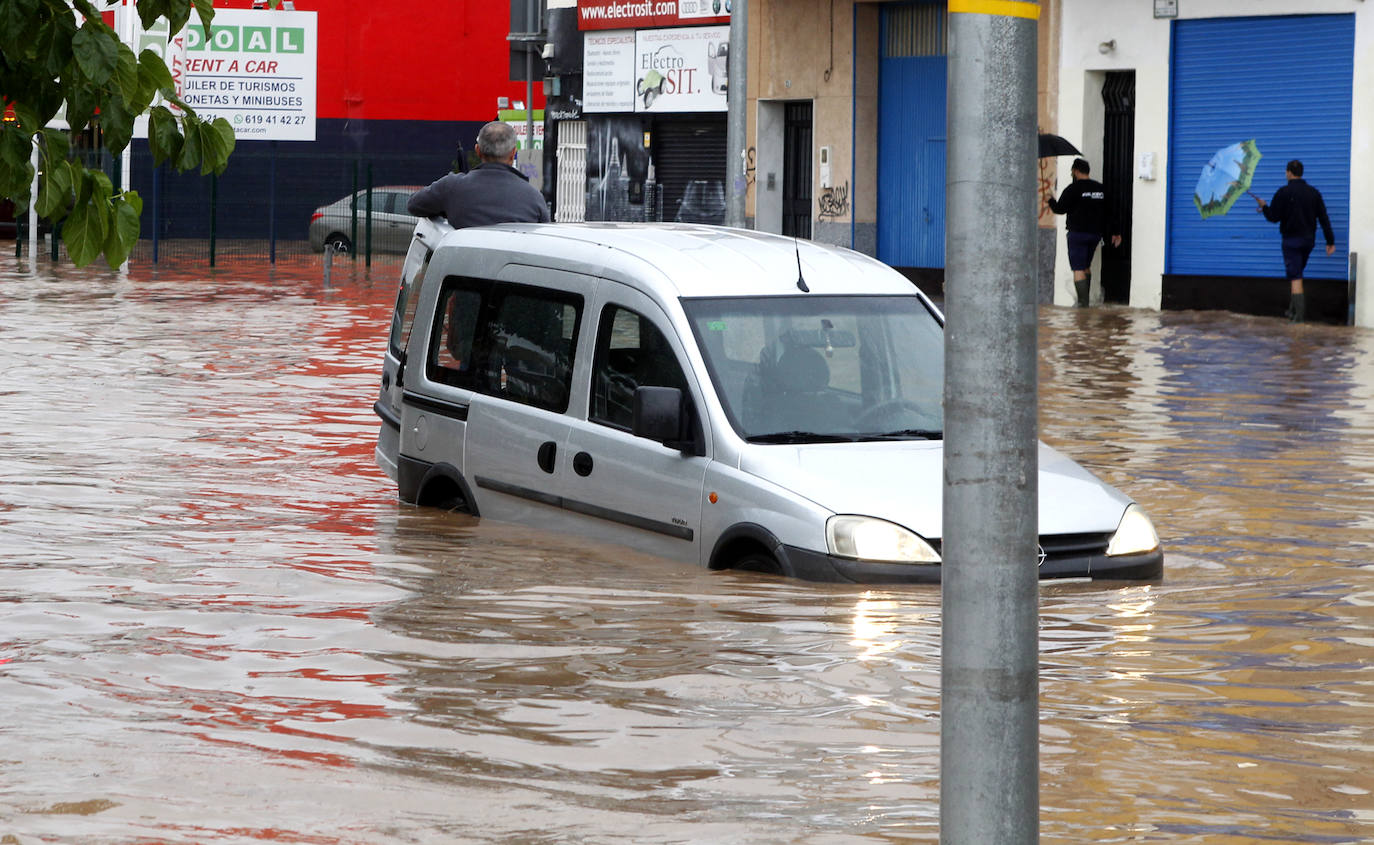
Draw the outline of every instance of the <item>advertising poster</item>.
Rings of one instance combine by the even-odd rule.
[[[316,12],[299,11],[215,9],[214,23],[207,34],[196,16],[169,42],[166,21],[159,21],[160,29],[143,31],[134,14],[134,50],[153,49],[162,56],[177,85],[179,96],[206,122],[223,116],[233,129],[237,140],[315,140],[317,59]],[[135,137],[147,137],[147,117],[136,121]]]
[[[584,32],[583,112],[587,113],[674,112],[724,112],[727,108],[729,26],[711,26],[632,31]]]
[[[634,88],[635,34],[632,30],[619,31],[589,32],[584,34],[583,95],[583,109],[584,113],[605,112],[633,112],[635,108]]]
[[[204,120],[222,116],[232,125],[237,140],[315,140],[316,90],[316,13],[303,11],[217,9],[213,26],[208,34],[197,24],[185,28],[186,70],[182,98]]]
[[[726,111],[729,26],[640,30],[636,35],[634,66],[635,112],[697,112]]]

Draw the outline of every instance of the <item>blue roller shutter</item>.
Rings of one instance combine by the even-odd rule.
[[[879,109],[877,257],[888,264],[901,267],[942,268],[944,264],[946,98],[947,58],[946,6],[942,3],[890,4],[882,7]]]
[[[1202,219],[1192,199],[1201,170],[1216,151],[1239,141],[1254,139],[1262,155],[1251,189],[1267,201],[1283,183],[1286,162],[1295,158],[1304,162],[1306,180],[1322,192],[1337,238],[1337,252],[1329,258],[1322,249],[1315,250],[1306,273],[1311,278],[1345,278],[1350,200],[1350,148],[1354,31],[1354,14],[1184,20],[1173,23],[1167,258],[1166,274],[1181,275],[1283,277],[1279,230],[1256,212],[1254,199],[1243,195],[1227,215]]]

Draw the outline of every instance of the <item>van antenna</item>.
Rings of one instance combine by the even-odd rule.
[[[796,284],[799,290],[806,292],[810,290],[803,277],[799,249],[799,240],[794,236],[794,247],[798,269],[798,278]]]

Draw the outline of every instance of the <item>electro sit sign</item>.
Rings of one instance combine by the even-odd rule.
[[[316,12],[217,9],[209,32],[194,21],[184,29],[185,61],[180,97],[204,120],[223,116],[232,126],[237,140],[315,140],[316,88]]]

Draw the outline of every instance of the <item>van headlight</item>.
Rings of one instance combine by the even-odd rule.
[[[1126,509],[1106,551],[1108,556],[1137,554],[1152,551],[1160,547],[1159,539],[1151,520],[1137,504],[1131,504]]]
[[[881,562],[912,563],[939,563],[941,558],[928,543],[914,532],[888,521],[871,517],[848,515],[837,515],[829,518],[826,525],[826,534],[829,553],[840,557]]]

